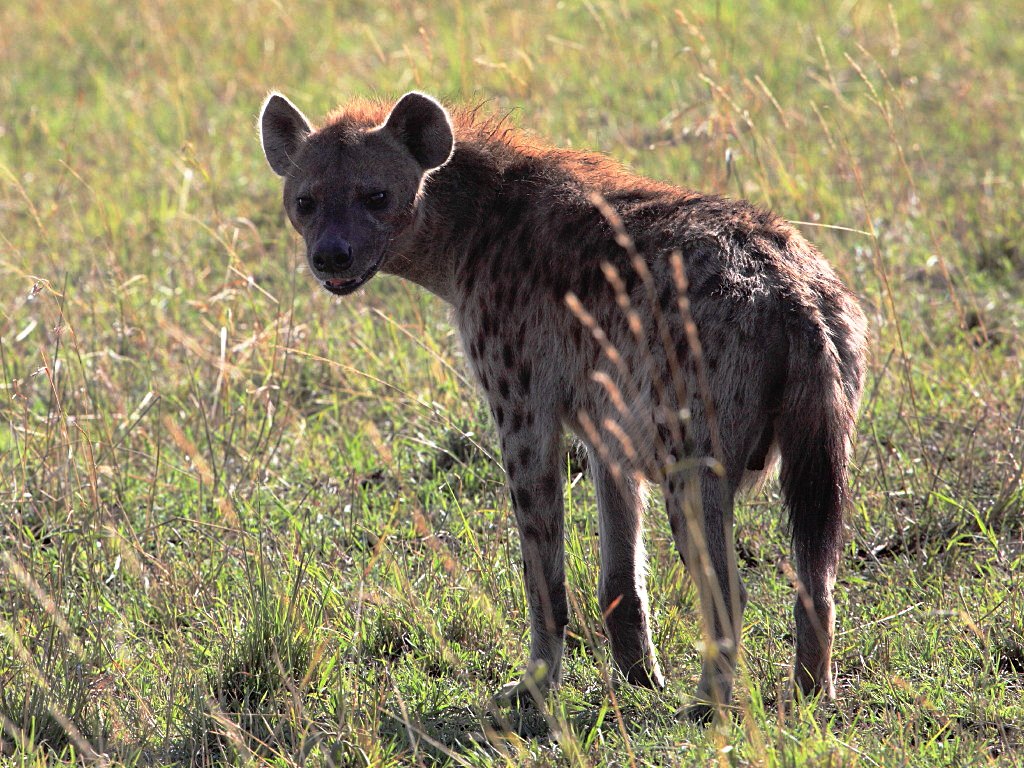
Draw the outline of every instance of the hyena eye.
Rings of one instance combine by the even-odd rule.
[[[297,215],[307,215],[313,212],[315,205],[315,201],[311,196],[301,195],[295,198],[295,207]]]
[[[370,210],[379,211],[387,207],[388,203],[388,193],[385,191],[377,191],[364,196],[363,201],[365,206]]]

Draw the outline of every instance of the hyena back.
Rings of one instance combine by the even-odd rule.
[[[563,560],[563,431],[567,426],[587,445],[597,497],[601,554],[599,595],[614,659],[628,681],[653,688],[665,684],[651,640],[642,531],[648,483],[661,485],[676,547],[697,587],[707,644],[693,715],[703,718],[730,698],[746,595],[737,567],[732,533],[734,495],[764,476],[781,456],[781,482],[795,549],[797,583],[795,685],[800,692],[834,696],[831,655],[835,621],[833,590],[840,554],[851,440],[865,372],[866,322],[857,302],[813,247],[785,221],[746,203],[695,193],[632,175],[602,156],[547,147],[471,110],[449,113],[429,96],[410,92],[393,106],[365,101],[341,108],[316,130],[288,100],[275,92],[265,101],[259,122],[264,150],[272,169],[284,179],[284,209],[306,243],[310,271],[332,294],[348,295],[380,270],[415,281],[451,304],[466,353],[497,425],[520,540],[531,627],[528,672],[501,695],[511,699],[557,683],[568,616]]]

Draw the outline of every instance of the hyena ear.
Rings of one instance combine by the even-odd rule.
[[[262,146],[269,165],[277,175],[284,176],[291,171],[295,154],[302,143],[313,130],[309,122],[299,109],[280,93],[271,92],[263,103],[259,121]]]
[[[383,125],[382,130],[390,132],[402,142],[425,171],[440,167],[450,159],[454,145],[453,129],[448,113],[440,103],[431,97],[418,92],[409,92],[399,99]]]

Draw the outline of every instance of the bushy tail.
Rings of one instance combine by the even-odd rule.
[[[820,326],[813,331],[805,327],[790,337],[788,376],[780,414],[776,423],[778,444],[782,461],[780,478],[783,494],[788,510],[793,543],[799,564],[816,571],[825,568],[834,572],[842,546],[843,514],[848,501],[848,467],[860,381],[846,382],[843,377],[859,376],[858,372],[849,369],[830,335]]]

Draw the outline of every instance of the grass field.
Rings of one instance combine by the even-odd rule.
[[[318,3],[81,0],[78,4],[11,0],[0,11],[0,762],[135,765],[515,765],[920,766],[1024,764],[1024,5],[966,0],[899,3],[765,0],[755,14],[709,0],[675,5],[648,0]],[[488,697],[522,670],[527,630],[517,543],[491,421],[476,396],[444,306],[421,290],[386,276],[344,301],[314,287],[257,140],[255,112],[269,87],[283,89],[312,117],[353,95],[395,95],[412,88],[493,109],[554,143],[603,150],[646,175],[767,205],[800,224],[861,298],[872,323],[873,350],[856,454],[848,541],[838,587],[838,704],[783,711],[791,645],[791,587],[783,572],[788,549],[775,485],[745,501],[738,513],[742,573],[751,593],[735,718],[707,731],[676,717],[696,683],[700,658],[694,596],[657,507],[648,524],[655,639],[670,685],[662,695],[612,684],[595,595],[597,535],[592,493],[576,462],[567,457],[570,637],[564,686],[543,711],[493,712]]]

